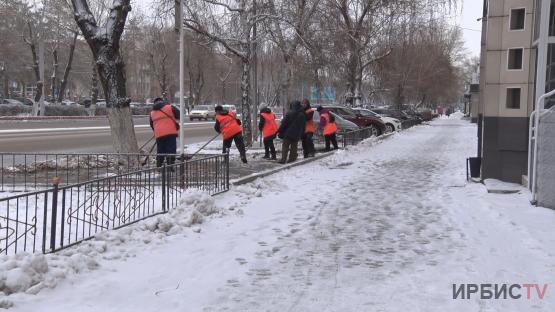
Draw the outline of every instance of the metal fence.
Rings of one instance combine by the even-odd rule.
[[[36,252],[49,253],[68,247],[87,239],[104,230],[119,228],[149,217],[168,212],[179,204],[180,195],[187,189],[199,189],[214,194],[229,190],[229,154],[224,154],[181,162],[159,168],[151,168],[64,186],[59,185],[59,178],[54,178],[50,189],[0,199],[0,254],[15,254],[21,252]]]
[[[344,132],[341,134],[343,145],[344,148],[351,145],[355,145],[368,138],[372,137],[372,128],[365,128],[361,129],[355,130]]]
[[[414,118],[415,119],[411,119],[403,120],[401,121],[402,125],[402,129],[407,129],[422,123],[422,121],[423,120]]]
[[[37,154],[15,153],[0,153],[0,192],[28,192],[51,187],[51,179],[59,176],[61,185],[67,185],[79,183],[105,177],[114,176],[130,172],[154,167],[156,155],[150,154],[126,154],[104,153],[82,154],[77,153],[55,154],[43,153]],[[177,159],[181,155],[172,155]]]

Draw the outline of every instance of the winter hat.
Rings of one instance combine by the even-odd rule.
[[[161,98],[156,98],[154,101],[154,105],[166,104],[165,103],[165,101]]]
[[[221,105],[217,105],[215,108],[216,113],[217,112],[220,112],[224,110],[222,106]]]

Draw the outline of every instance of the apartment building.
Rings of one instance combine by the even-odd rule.
[[[555,208],[555,160],[555,95],[545,99],[545,109],[538,114],[539,98],[546,93],[555,89],[555,0],[485,0],[482,23],[482,46],[480,66],[480,99],[476,109],[479,141],[478,152],[482,160],[481,179],[493,178],[509,182],[528,184],[533,194],[533,199],[543,206]],[[538,116],[535,131],[530,131],[530,115]]]

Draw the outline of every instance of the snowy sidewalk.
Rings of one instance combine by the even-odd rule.
[[[192,231],[163,238],[159,244],[147,243],[118,248],[127,258],[100,261],[100,267],[93,271],[70,276],[55,288],[42,290],[37,296],[19,295],[9,297],[15,302],[14,311],[375,311],[552,311],[555,307],[555,211],[528,206],[525,194],[508,195],[488,194],[482,185],[465,183],[465,158],[475,153],[476,127],[465,121],[441,119],[426,126],[415,127],[378,144],[368,141],[310,165],[299,167],[238,187],[216,198],[216,204],[227,213],[204,224],[199,234]],[[544,300],[452,300],[452,285],[466,283],[528,283],[551,284]]]

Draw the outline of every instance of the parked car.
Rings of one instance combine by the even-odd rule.
[[[349,121],[354,123],[361,128],[371,128],[372,134],[378,136],[386,132],[386,125],[382,120],[377,117],[371,116],[364,116],[349,108],[341,106],[327,106],[326,104],[325,108],[331,111]]]
[[[356,125],[356,124],[341,117],[341,116],[331,112],[331,113],[335,118],[335,120],[338,130],[339,133],[344,132],[356,130],[360,129],[360,127]],[[313,119],[314,125],[318,130],[319,127],[320,117],[319,113],[315,110],[313,115]]]
[[[374,112],[382,116],[390,117],[395,118],[402,121],[410,119],[410,116],[404,112],[400,110],[395,109],[383,108],[378,108],[371,110]]]
[[[61,103],[61,105],[67,106],[71,106],[78,105],[76,102],[68,100],[63,100]]]
[[[364,116],[371,116],[379,118],[385,123],[386,127],[386,132],[389,132],[387,133],[398,131],[402,129],[402,125],[401,121],[395,118],[384,116],[382,116],[376,113],[371,110],[359,108],[355,108],[354,110],[358,113]]]
[[[1,104],[16,105],[24,105],[23,103],[17,100],[13,99],[4,99],[0,102]]]
[[[206,120],[210,119],[215,120],[215,111],[213,106],[211,105],[197,105],[192,109],[188,118],[192,121],[196,119],[198,120],[202,120],[202,119]]]
[[[23,98],[19,97],[21,98],[15,98],[15,100],[16,100],[23,103],[25,105],[29,106],[33,106],[34,102],[32,99],[28,98]]]

